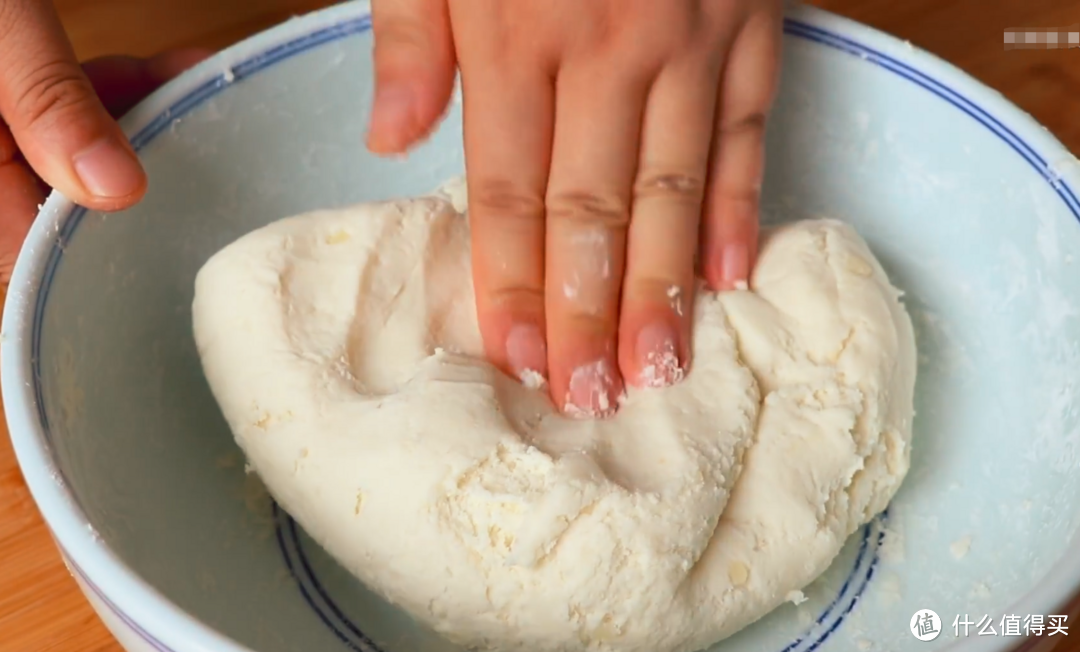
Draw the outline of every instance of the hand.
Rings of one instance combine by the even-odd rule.
[[[175,51],[147,60],[124,57],[101,58],[80,67],[51,4],[40,0],[11,0],[0,3],[0,104],[0,242],[0,283],[7,284],[21,244],[50,185],[77,203],[92,209],[110,211],[129,207],[143,197],[147,183],[144,170],[113,117],[121,115],[156,88],[209,54],[200,50]]]
[[[377,0],[373,6],[377,90],[367,146],[379,153],[399,153],[427,134],[443,113],[451,94],[455,64],[461,71],[473,265],[480,327],[489,359],[516,376],[533,370],[549,377],[553,400],[570,415],[601,416],[614,412],[625,381],[638,386],[662,386],[679,381],[688,365],[696,254],[705,278],[715,290],[744,286],[756,255],[765,116],[771,105],[778,75],[782,12],[778,0]]]

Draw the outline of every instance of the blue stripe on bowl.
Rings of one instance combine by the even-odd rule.
[[[382,652],[380,648],[352,623],[329,597],[317,581],[301,549],[295,522],[280,508],[276,502],[272,501],[271,507],[276,529],[276,537],[285,565],[296,582],[302,597],[312,610],[343,644],[355,652]]]
[[[798,20],[785,19],[784,34],[820,44],[861,58],[917,85],[940,98],[981,124],[1007,144],[1047,181],[1075,217],[1080,221],[1080,203],[1072,190],[1033,147],[988,112],[961,94],[930,76],[881,52],[843,36]],[[252,56],[232,69],[231,80],[222,74],[194,89],[135,134],[130,140],[137,151],[152,141],[176,120],[226,88],[295,55],[343,38],[365,32],[371,27],[370,16],[362,16],[320,29]],[[286,516],[290,525],[284,530],[279,527],[279,543],[287,565],[291,564],[290,555],[295,551],[299,563],[290,565],[304,598],[342,642],[357,652],[377,652],[378,648],[334,605],[310,570],[296,534],[295,524]],[[854,608],[873,575],[878,562],[877,551],[883,536],[877,521],[863,529],[859,553],[851,574],[834,600],[810,630],[823,626],[838,605],[844,605],[837,616],[820,636],[806,636],[795,641],[781,652],[812,652],[839,628],[844,619]],[[53,445],[41,375],[41,331],[50,288],[65,248],[87,211],[77,206],[64,219],[45,265],[33,315],[30,346],[34,397],[43,433],[51,449]],[[172,652],[117,608],[68,556],[70,566],[102,601],[127,625],[159,652]],[[54,452],[54,464],[64,485],[68,486]],[[318,603],[325,603],[330,613],[321,612]],[[864,557],[866,549],[872,546],[871,557]],[[81,508],[78,497],[71,494],[71,499]]]
[[[815,26],[795,20],[785,20],[784,30],[786,34],[821,44],[859,57],[899,76],[921,87],[944,100],[984,126],[1006,143],[1032,166],[1052,187],[1076,218],[1080,221],[1080,204],[1072,190],[1060,177],[1041,155],[1031,146],[988,112],[961,94],[926,74],[879,51],[858,43],[851,39]]]
[[[160,652],[173,652],[170,648],[153,636],[117,607],[109,598],[72,559],[70,555],[60,547],[66,565],[116,617],[154,649]]]

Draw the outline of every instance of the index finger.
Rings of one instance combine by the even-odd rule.
[[[547,373],[547,356],[544,299],[544,195],[550,157],[554,93],[552,84],[534,50],[511,51],[516,45],[497,41],[495,28],[470,36],[470,30],[482,30],[495,17],[489,14],[474,16],[465,13],[489,10],[481,3],[459,3],[451,6],[458,42],[464,110],[464,132],[474,281],[478,318],[488,360],[527,383],[543,384]]]

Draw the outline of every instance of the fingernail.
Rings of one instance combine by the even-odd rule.
[[[735,289],[744,290],[748,288],[749,264],[749,258],[747,248],[744,244],[733,244],[725,245],[722,253],[721,268],[721,281],[725,289]]]
[[[608,416],[614,413],[616,407],[617,391],[616,381],[612,373],[612,366],[605,358],[576,368],[572,373],[564,408],[567,415],[576,418],[598,418]]]
[[[377,87],[369,127],[369,142],[373,148],[384,150],[399,149],[399,143],[403,142],[411,136],[416,124],[415,96],[410,87],[404,84],[388,84]]]
[[[111,138],[103,138],[73,157],[73,168],[88,192],[96,197],[113,198],[126,197],[138,191],[144,179],[144,174],[140,163],[128,148]]]
[[[547,355],[545,341],[539,328],[531,324],[516,324],[509,330],[506,341],[506,353],[509,366],[525,386],[535,389],[544,386],[547,364]]]
[[[683,376],[683,370],[679,359],[674,330],[665,322],[656,322],[645,327],[639,332],[636,343],[636,350],[639,366],[639,382],[644,387],[656,388],[670,386],[680,381]]]

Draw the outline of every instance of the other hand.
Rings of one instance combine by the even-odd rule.
[[[0,249],[0,283],[7,284],[21,244],[50,186],[75,202],[92,209],[112,212],[135,204],[144,194],[148,180],[135,154],[114,119],[166,81],[210,54],[204,50],[178,50],[148,59],[110,56],[80,65],[51,4],[37,0],[12,0],[0,3],[0,107]]]

